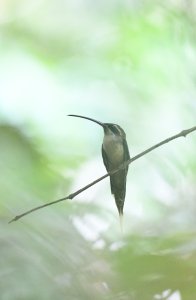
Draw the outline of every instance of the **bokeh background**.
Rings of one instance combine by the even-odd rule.
[[[67,117],[70,113],[88,116],[104,122],[112,122],[121,125],[126,132],[131,156],[182,130],[196,125],[196,0],[178,0],[159,1],[147,0],[98,0],[49,0],[0,0],[0,202],[0,292],[2,300],[66,299],[71,300],[103,299],[142,300],[162,299],[173,300],[196,300],[196,136],[194,132],[188,136],[169,143],[136,161],[130,167],[127,183],[123,236],[121,235],[117,211],[110,190],[108,178],[97,184],[75,198],[41,210],[8,225],[8,221],[16,215],[34,207],[62,197],[82,187],[105,173],[100,150],[103,136],[102,128],[86,120]]]

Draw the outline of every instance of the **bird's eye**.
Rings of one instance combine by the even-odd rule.
[[[120,131],[116,125],[112,125],[110,128],[110,129],[114,134],[119,135],[120,135]]]

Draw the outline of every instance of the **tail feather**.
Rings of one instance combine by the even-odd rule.
[[[121,234],[123,234],[123,214],[120,214],[119,212],[119,218],[120,224]]]
[[[123,215],[124,200],[124,198],[118,197],[116,196],[118,195],[114,195],[115,201],[119,214],[119,215]]]
[[[115,200],[119,215],[120,226],[121,230],[121,234],[123,234],[123,212],[124,200],[120,198],[120,199],[116,197],[116,195],[114,195],[115,197]]]
[[[115,200],[115,201],[119,214],[120,221],[121,233],[123,232],[123,210],[125,198],[126,190],[126,177],[127,169],[125,172],[124,170],[119,172],[118,173],[111,176],[110,175],[111,191],[114,196]]]

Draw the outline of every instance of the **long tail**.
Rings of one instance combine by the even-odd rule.
[[[117,202],[117,199],[115,198],[118,211],[119,215],[119,219],[120,223],[121,234],[123,234],[123,208],[124,202],[119,201],[119,198]]]
[[[120,220],[121,234],[123,231],[123,222],[122,224],[123,218],[123,210],[125,198],[126,190],[126,176],[124,172],[120,171],[118,173],[111,176],[110,175],[111,191],[114,196],[116,205],[118,210]]]
[[[121,233],[123,236],[123,214],[119,214],[119,218],[120,224]]]

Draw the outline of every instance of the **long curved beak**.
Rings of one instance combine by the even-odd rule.
[[[71,114],[67,115],[69,116],[83,118],[89,120],[98,124],[104,128],[104,123],[101,122],[91,118],[79,115]]]

